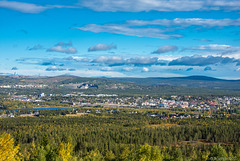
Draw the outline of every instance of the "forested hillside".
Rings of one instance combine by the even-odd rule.
[[[209,86],[217,85],[219,81],[213,80],[196,80],[191,79],[191,81],[187,79],[181,78],[181,80],[176,79],[172,78],[173,79],[147,78],[118,78],[117,80],[113,80],[108,78],[87,78],[72,76],[43,77],[35,77],[19,76],[0,76],[0,85],[2,94],[9,94],[9,92],[19,94],[36,94],[41,92],[48,93],[58,93],[65,94],[73,92],[82,92],[90,94],[95,94],[104,93],[108,94],[129,95],[146,95],[150,94],[155,95],[216,95],[240,95],[240,90],[237,90],[239,86],[231,82],[221,81],[219,82],[224,82],[226,87],[229,84],[235,87],[234,90],[231,88],[226,88],[221,85],[219,89],[213,89]],[[169,83],[168,84],[160,82],[164,80]],[[204,84],[208,86],[198,86],[198,84]],[[186,85],[182,85],[183,81]],[[190,85],[188,84],[190,81]]]
[[[28,160],[106,160],[162,160],[166,161],[185,160],[212,160],[213,157],[229,159],[230,158],[237,160],[240,158],[240,119],[238,116],[214,118],[184,119],[162,120],[142,115],[141,113],[137,114],[130,114],[127,112],[119,112],[114,114],[103,114],[95,115],[91,114],[78,117],[48,117],[4,118],[0,118],[0,127],[1,139],[10,139],[6,133],[10,134],[13,139],[14,144],[18,150],[14,151],[18,157]],[[16,153],[19,151],[21,155]]]

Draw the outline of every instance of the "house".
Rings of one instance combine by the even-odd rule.
[[[96,113],[100,114],[102,112],[100,110],[96,110]]]
[[[159,115],[153,114],[149,115],[152,117],[157,117]]]
[[[165,108],[169,108],[169,107],[168,103],[161,103],[160,102],[159,107]]]
[[[9,113],[11,114],[8,114],[8,117],[14,117],[13,113]]]

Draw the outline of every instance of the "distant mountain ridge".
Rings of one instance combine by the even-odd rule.
[[[67,77],[84,78],[96,78],[113,79],[131,79],[184,79],[201,80],[214,80],[231,81],[240,81],[240,79],[236,80],[230,80],[217,78],[206,76],[199,75],[195,75],[183,77],[148,77],[144,78],[134,77],[104,77],[106,76],[98,77],[83,77],[72,75],[65,75],[49,76],[34,76],[18,75],[0,75],[0,78],[46,78],[63,77]]]
[[[211,77],[205,76],[196,75],[192,75],[194,76],[180,77],[168,77],[166,78],[165,76],[165,79],[174,79],[172,78],[179,79],[183,79],[198,80],[202,80],[217,81],[226,81],[228,80]],[[150,78],[163,79],[160,77],[148,77]]]
[[[192,75],[194,76],[182,77],[158,77],[138,78],[111,78],[111,79],[120,81],[134,83],[134,84],[155,85],[175,86],[189,87],[204,88],[214,89],[229,90],[240,90],[240,80],[228,80],[211,77],[205,76]]]

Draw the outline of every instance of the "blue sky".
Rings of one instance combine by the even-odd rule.
[[[78,0],[22,0],[20,1],[0,0],[0,74],[12,74],[15,72],[20,75],[49,76],[68,74],[86,77],[104,76],[109,77],[168,77],[196,75],[202,75],[228,79],[240,79],[240,0],[234,0],[130,0]]]

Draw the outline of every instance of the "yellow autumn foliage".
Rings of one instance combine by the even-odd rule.
[[[69,161],[72,157],[71,153],[72,151],[72,145],[69,143],[61,143],[59,146],[58,150],[58,154],[59,156],[62,160],[63,161]]]
[[[0,136],[0,161],[16,161],[20,160],[19,146],[14,146],[14,142],[13,138],[11,138],[10,134],[4,133],[1,135]]]

